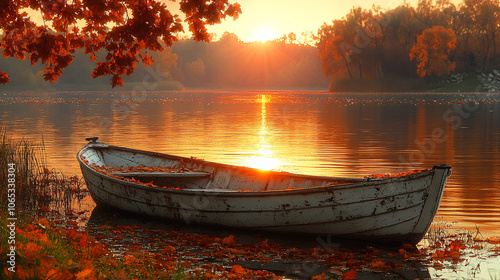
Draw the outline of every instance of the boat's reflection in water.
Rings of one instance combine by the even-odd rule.
[[[89,235],[98,236],[111,229],[125,229],[131,232],[133,239],[125,238],[114,241],[112,236],[103,242],[109,242],[116,255],[125,252],[124,248],[131,244],[144,244],[143,248],[154,253],[156,249],[150,239],[155,238],[161,242],[169,240],[161,237],[169,236],[170,240],[175,239],[180,246],[175,246],[178,254],[183,256],[183,259],[189,259],[190,255],[197,254],[197,261],[196,266],[201,266],[205,263],[220,263],[225,261],[214,258],[210,252],[213,248],[190,242],[182,242],[183,237],[192,240],[192,236],[206,236],[210,238],[224,238],[231,235],[235,236],[238,244],[242,244],[242,249],[248,248],[248,244],[257,244],[267,239],[273,251],[279,250],[293,254],[288,260],[278,259],[262,263],[260,261],[243,256],[234,263],[225,262],[230,265],[238,264],[247,269],[272,271],[277,275],[282,276],[286,279],[309,279],[313,276],[325,273],[334,277],[333,271],[336,267],[325,264],[322,254],[327,254],[340,259],[334,261],[340,263],[347,261],[339,258],[348,256],[358,262],[365,262],[369,265],[373,260],[366,257],[372,250],[380,250],[376,257],[386,262],[404,265],[400,268],[380,271],[357,270],[357,279],[427,279],[431,278],[429,271],[423,263],[416,262],[408,263],[402,262],[397,248],[386,247],[385,245],[344,239],[333,239],[329,237],[316,237],[271,233],[265,233],[253,231],[229,228],[214,227],[184,223],[176,221],[168,221],[155,219],[117,210],[104,206],[96,206],[93,211],[88,222]],[[297,252],[303,252],[299,256]]]

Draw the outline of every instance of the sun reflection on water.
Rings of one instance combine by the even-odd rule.
[[[6,127],[8,135],[18,139],[24,138],[37,143],[43,138],[48,166],[60,169],[67,175],[81,174],[75,155],[86,143],[85,137],[98,136],[103,143],[188,157],[193,156],[216,162],[311,175],[345,177],[360,177],[374,173],[396,173],[402,171],[414,160],[417,168],[428,168],[437,163],[447,163],[453,165],[453,173],[447,184],[438,214],[448,221],[458,221],[461,228],[473,230],[478,226],[484,236],[499,235],[500,199],[500,145],[500,98],[495,94],[411,94],[351,94],[307,92],[240,92],[184,91],[145,94],[143,99],[138,99],[125,92],[71,92],[49,93],[52,99],[47,101],[61,100],[65,103],[32,103],[44,93],[10,93],[0,98],[0,125]],[[452,117],[462,117],[463,126],[456,129],[455,122],[446,120],[442,114],[477,97],[479,107],[466,118],[458,113]],[[444,131],[442,143],[436,142],[433,132]]]
[[[259,136],[258,147],[253,155],[245,159],[244,165],[250,167],[256,168],[264,170],[273,170],[277,169],[280,165],[280,161],[275,155],[274,150],[274,146],[270,144],[270,136],[268,127],[267,122],[267,111],[266,104],[271,102],[271,96],[265,94],[261,94],[257,100],[261,105],[260,115],[261,119],[259,132]]]

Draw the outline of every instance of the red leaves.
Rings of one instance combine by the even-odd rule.
[[[152,182],[142,182],[134,178],[126,178],[121,175],[115,173],[123,173],[146,172],[151,172],[174,173],[182,173],[194,170],[184,167],[182,160],[178,166],[172,167],[167,167],[135,166],[127,167],[119,166],[121,167],[106,166],[90,165],[91,168],[101,173],[114,178],[147,186],[156,187],[156,188],[160,187],[166,189],[180,189],[179,187],[161,186],[154,185]],[[89,162],[82,157],[82,160],[87,164]]]
[[[237,244],[235,241],[235,239],[234,235],[230,235],[227,237],[223,238],[222,243],[223,244],[227,246],[233,246]]]
[[[328,279],[328,278],[325,272],[321,273],[323,274],[313,276],[312,275],[311,280],[324,280]]]
[[[458,240],[452,240],[450,244],[441,249],[437,249],[432,255],[432,258],[435,264],[437,263],[439,267],[441,263],[446,260],[451,260],[455,262],[459,261],[461,258],[464,252],[462,251],[467,248],[466,247],[463,243],[462,245]]]
[[[19,250],[21,254],[25,257],[28,262],[32,262],[39,254],[39,251],[43,248],[34,242],[31,241],[24,245],[20,242],[19,243]]]
[[[111,80],[111,84],[113,88],[117,86],[123,86],[123,82],[125,81],[124,78],[120,77],[120,76],[115,74],[115,76],[114,74]]]
[[[100,61],[92,73],[92,77],[111,75],[111,86],[122,86],[124,80],[122,76],[132,74],[139,59],[146,65],[151,65],[153,61],[146,51],[162,51],[165,45],[170,47],[177,39],[175,34],[184,30],[178,15],[172,15],[165,4],[158,0],[141,1],[96,0],[68,1],[61,0],[31,1],[12,0],[0,2],[0,27],[5,33],[0,42],[4,57],[16,57],[23,60],[27,54],[34,65],[40,58],[45,65],[44,79],[53,83],[62,75],[64,69],[73,62],[72,54],[77,49],[85,48],[85,54],[91,54],[90,60],[95,60],[97,51],[104,49],[108,52],[104,61]],[[227,16],[237,18],[241,11],[239,4],[229,4],[227,0],[212,0],[208,2],[193,0],[185,0],[180,3],[188,13],[187,20],[196,40],[209,40],[205,25],[218,23]],[[32,22],[25,12],[19,12],[26,8],[40,11],[44,19],[43,23]],[[0,72],[0,83],[7,83],[9,79],[6,73]],[[76,22],[84,26],[81,29],[75,26]]]
[[[29,57],[33,66],[41,59],[42,63],[46,64],[46,69],[44,69],[44,79],[53,83],[64,73],[61,71],[72,63],[73,59],[74,48],[69,43],[63,35],[44,32],[33,39],[26,47],[27,51],[31,53]]]
[[[257,246],[264,249],[270,249],[271,247],[268,243],[268,239],[264,239],[264,240],[258,243]]]
[[[188,22],[190,31],[192,32],[196,41],[208,41],[209,36],[205,25],[212,25],[220,22],[228,16],[233,17],[235,20],[241,13],[241,8],[239,4],[229,4],[227,0],[194,1],[190,0],[181,0],[180,5],[181,11],[185,13],[187,22]]]
[[[158,166],[160,167],[145,166],[143,165],[126,167],[120,166],[121,167],[107,166],[103,166],[91,165],[90,167],[97,171],[101,173],[111,173],[115,172],[122,173],[147,172],[151,172],[174,173],[183,173],[189,171],[193,171],[188,168],[184,167],[166,167]],[[84,159],[82,159],[87,164],[89,162]]]
[[[357,271],[353,270],[351,271],[349,271],[342,275],[342,280],[351,280],[356,279],[357,275]]]
[[[234,265],[231,270],[232,273],[241,274],[245,274],[249,271],[248,270],[239,265]]]
[[[240,4],[236,3],[234,3],[228,7],[224,13],[224,17],[225,16],[233,17],[234,20],[236,20],[242,12]]]
[[[85,232],[76,230],[76,226],[69,228],[63,228],[56,225],[51,225],[47,219],[43,218],[37,222],[34,218],[29,225],[19,219],[18,229],[16,237],[17,240],[16,245],[18,252],[16,259],[16,268],[15,275],[5,269],[4,272],[9,279],[97,279],[97,277],[93,262],[94,260],[89,257],[88,253],[97,250],[104,250],[106,255],[108,251],[102,244],[97,244],[93,238],[86,235]],[[61,233],[64,237],[65,232],[67,239],[63,240]],[[100,257],[104,254],[96,254]]]
[[[469,242],[458,236],[446,236],[433,246],[422,248],[421,252],[411,245],[404,245],[398,250],[368,246],[363,249],[355,249],[320,246],[313,248],[307,247],[289,247],[270,242],[264,238],[250,244],[234,242],[236,238],[233,234],[223,238],[210,235],[188,232],[142,228],[135,226],[114,226],[89,227],[90,236],[83,231],[78,230],[76,223],[66,224],[66,227],[52,226],[46,218],[19,227],[17,234],[19,242],[19,254],[20,260],[14,277],[21,279],[39,278],[44,279],[123,279],[146,278],[170,279],[177,275],[181,275],[188,279],[281,279],[272,272],[252,269],[248,268],[244,261],[250,260],[264,264],[272,260],[302,264],[302,262],[327,267],[327,272],[320,271],[306,276],[316,280],[327,279],[360,279],[368,271],[378,274],[383,278],[398,275],[398,269],[406,269],[405,263],[410,263],[408,269],[414,269],[413,263],[419,263],[425,266],[441,267],[447,262],[460,262],[467,258],[466,251],[479,242],[496,242],[497,238],[478,241],[471,237]],[[67,258],[59,259],[48,254],[58,249],[52,246],[63,246],[65,251],[74,250]],[[44,241],[49,233],[67,236],[59,239],[51,235],[52,242]],[[121,248],[111,254],[106,244],[110,244],[113,248]],[[184,268],[183,273],[179,273],[179,268]],[[13,275],[4,270],[6,276]]]
[[[10,76],[6,73],[1,71],[1,68],[0,70],[0,83],[5,84],[9,82],[10,81],[9,78]]]
[[[409,55],[411,60],[416,60],[418,65],[417,73],[420,77],[429,76],[440,76],[449,74],[455,67],[455,63],[450,60],[451,53],[452,53],[456,46],[456,35],[452,29],[447,29],[441,26],[434,26],[423,31],[422,35],[418,36],[417,43],[413,46]]]
[[[145,54],[146,55],[138,55],[141,57],[142,61],[143,62],[145,66],[151,66],[154,61],[149,55]]]

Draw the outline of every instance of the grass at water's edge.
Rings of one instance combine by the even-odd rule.
[[[465,76],[461,82],[457,83],[444,84],[440,83],[433,83],[428,87],[428,91],[433,92],[488,92],[484,88],[484,84],[478,79],[476,75]]]
[[[33,190],[37,187],[36,183],[39,172],[43,164],[40,159],[44,157],[40,155],[40,150],[36,148],[33,144],[28,141],[23,139],[16,141],[7,136],[6,130],[2,127],[0,130],[0,192],[2,195],[0,198],[0,205],[6,206],[10,203],[17,208],[21,207],[25,209],[32,209],[36,199],[36,194]]]
[[[24,139],[14,139],[8,136],[5,128],[0,127],[0,207],[4,212],[10,208],[14,208],[19,212],[24,211],[31,212],[37,209],[42,205],[48,207],[51,203],[63,208],[69,206],[72,194],[81,190],[83,183],[76,175],[72,176],[66,176],[55,169],[49,169],[46,163],[43,139],[40,145]]]

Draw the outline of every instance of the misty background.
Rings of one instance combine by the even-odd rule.
[[[327,90],[330,80],[321,72],[321,62],[318,56],[319,51],[316,47],[306,44],[291,43],[295,36],[291,33],[289,38],[285,36],[280,40],[247,43],[240,40],[236,34],[225,32],[219,40],[208,43],[204,42],[197,43],[190,39],[182,39],[174,43],[171,48],[167,48],[162,52],[149,53],[155,61],[152,66],[145,66],[141,63],[137,63],[137,67],[134,73],[125,78],[124,86],[114,90],[151,91],[193,89],[218,89],[222,90],[241,89],[322,89]],[[64,74],[53,84],[43,80],[43,74],[44,64],[38,63],[32,66],[29,60],[19,60],[15,58],[0,59],[0,68],[11,75],[9,84],[0,85],[0,89],[7,90],[111,90],[109,83],[110,77],[100,77],[93,79],[91,74],[99,60],[103,60],[105,55],[102,51],[94,62],[81,51],[77,51],[73,63],[64,70]]]

